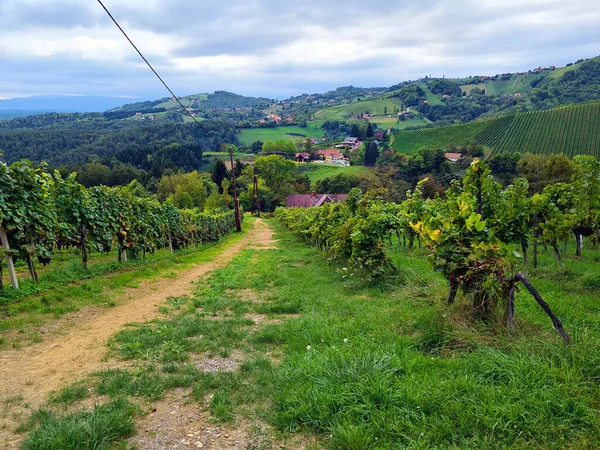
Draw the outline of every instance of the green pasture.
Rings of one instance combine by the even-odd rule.
[[[295,126],[284,126],[273,128],[247,128],[241,129],[238,138],[242,144],[249,145],[256,141],[261,141],[263,142],[268,140],[272,141],[286,139],[294,141],[306,139],[308,137],[320,139],[320,138],[324,137],[324,132],[320,127],[320,123],[308,122],[306,128]],[[295,133],[299,135],[289,134],[291,133]]]
[[[326,164],[320,163],[297,164],[297,172],[308,176],[312,184],[320,180],[340,174],[353,175],[361,175],[369,172],[369,168],[364,166],[359,165],[346,167],[342,167],[341,165]]]

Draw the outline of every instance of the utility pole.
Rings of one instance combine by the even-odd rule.
[[[237,233],[242,231],[241,224],[240,212],[239,207],[239,202],[237,198],[237,192],[235,178],[235,170],[232,151],[232,147],[233,146],[229,145],[229,149],[231,166],[232,180],[234,196],[235,217]]]
[[[258,192],[258,182],[257,177],[258,176],[254,175],[253,180],[253,188],[252,209],[252,213],[254,213],[255,202],[256,204],[257,217],[261,218],[260,217],[260,202]]]

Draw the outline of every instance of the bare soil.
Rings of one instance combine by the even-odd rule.
[[[195,283],[211,272],[225,266],[245,248],[265,249],[274,247],[275,242],[272,238],[272,232],[266,223],[259,219],[242,239],[226,248],[209,262],[176,272],[176,278],[162,278],[155,281],[143,282],[136,288],[127,288],[115,300],[116,306],[108,309],[87,307],[61,321],[61,327],[48,327],[52,332],[46,334],[43,342],[21,349],[0,350],[0,449],[16,448],[24,436],[15,434],[14,428],[26,417],[27,413],[46,403],[48,394],[84,377],[94,371],[122,366],[122,361],[106,361],[108,349],[106,344],[110,337],[129,323],[149,321],[161,315],[158,307],[164,304],[168,298],[184,296],[193,293]],[[162,447],[140,447],[143,448],[176,448],[170,446]],[[193,440],[195,447],[198,440]]]
[[[188,398],[189,393],[181,389],[176,389],[167,394],[165,399],[154,405],[153,411],[146,415],[138,421],[138,432],[127,441],[141,450],[201,449],[211,450],[261,448],[266,450],[273,447],[264,441],[268,435],[267,431],[260,432],[260,425],[251,426],[245,422],[241,422],[230,424],[215,424],[209,422],[209,413],[205,411],[205,406],[190,402]],[[210,397],[206,397],[206,403],[210,403]]]

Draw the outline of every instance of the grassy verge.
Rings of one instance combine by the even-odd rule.
[[[2,318],[0,322],[0,345],[19,346],[22,340],[36,342],[41,339],[37,329],[51,319],[56,319],[67,313],[76,311],[85,306],[96,306],[109,307],[115,305],[115,296],[125,288],[138,286],[141,281],[152,280],[163,277],[175,277],[177,272],[184,270],[192,265],[209,261],[226,247],[241,239],[243,234],[229,234],[218,243],[212,243],[200,247],[181,250],[172,254],[167,250],[162,250],[144,259],[140,258],[126,263],[100,261],[90,266],[87,272],[83,270],[77,257],[72,256],[57,268],[51,268],[40,273],[40,283],[24,282],[20,290],[4,289],[0,298],[0,311]],[[250,226],[251,219],[245,223],[245,227]],[[9,339],[6,334],[12,334]]]
[[[94,395],[106,396],[108,402],[120,399],[158,401],[170,388],[185,387],[215,421],[239,423],[249,419],[270,422],[284,443],[303,432],[316,437],[319,447],[346,449],[444,448],[595,448],[600,439],[600,353],[600,326],[596,268],[598,252],[588,251],[583,262],[567,260],[563,269],[555,268],[550,255],[541,255],[541,268],[528,274],[563,321],[575,341],[569,348],[562,345],[542,311],[523,292],[517,295],[517,331],[509,332],[498,323],[475,322],[459,301],[452,309],[442,303],[447,287],[439,275],[431,271],[421,251],[408,251],[396,246],[390,251],[400,275],[371,284],[344,277],[315,250],[297,241],[274,221],[270,224],[278,230],[279,249],[265,252],[245,251],[226,268],[216,272],[208,284],[191,299],[174,300],[171,318],[124,329],[111,343],[115,355],[133,362],[132,369],[101,372],[90,378]],[[238,369],[231,372],[209,372],[202,363],[211,358],[242,360]],[[38,439],[62,429],[57,423],[44,429],[44,422],[31,434]],[[71,400],[84,392],[73,387],[71,391],[54,397]],[[87,418],[76,416],[83,427]],[[72,414],[59,420],[73,421]]]

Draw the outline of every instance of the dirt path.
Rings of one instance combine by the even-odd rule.
[[[251,230],[239,241],[226,248],[209,262],[200,264],[178,273],[176,278],[165,278],[152,282],[144,282],[137,288],[127,288],[119,297],[117,306],[107,309],[85,308],[72,316],[67,333],[48,335],[44,342],[19,350],[4,350],[0,352],[0,448],[14,448],[22,437],[14,434],[15,424],[18,420],[18,415],[23,413],[22,405],[28,404],[31,411],[45,402],[49,393],[98,370],[117,366],[118,362],[103,362],[107,352],[106,341],[128,323],[148,321],[160,315],[158,309],[168,298],[190,294],[193,290],[193,283],[209,273],[225,266],[245,248],[269,248],[273,245],[272,232],[265,222],[258,219]]]

